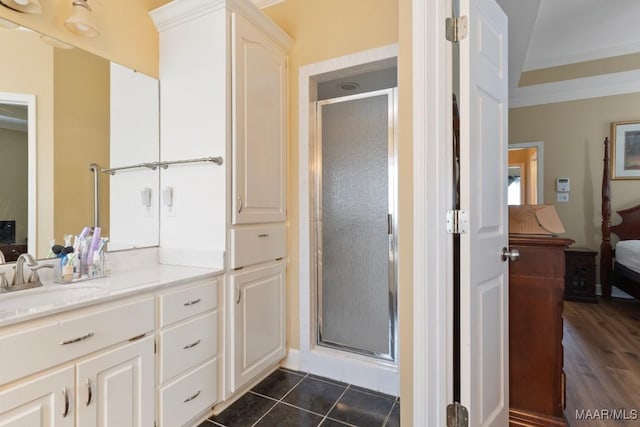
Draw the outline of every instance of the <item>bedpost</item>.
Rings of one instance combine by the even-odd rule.
[[[602,238],[600,250],[600,281],[602,289],[602,296],[608,298],[611,296],[611,289],[610,276],[612,268],[612,248],[610,240],[611,213],[610,190],[610,176],[609,141],[607,136],[604,141],[604,162],[602,186],[602,221],[601,226]]]

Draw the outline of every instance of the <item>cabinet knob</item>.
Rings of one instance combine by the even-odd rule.
[[[513,262],[517,261],[519,258],[520,254],[518,249],[513,249],[509,250],[507,247],[503,247],[502,250],[501,257],[502,261],[506,261],[509,260]]]

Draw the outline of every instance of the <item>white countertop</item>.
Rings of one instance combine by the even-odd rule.
[[[213,278],[223,273],[223,269],[192,267],[157,264],[144,264],[139,267],[112,272],[111,276],[67,284],[57,284],[46,280],[42,287],[33,289],[0,294],[0,327],[9,325],[65,311],[92,305],[181,284],[193,280]]]

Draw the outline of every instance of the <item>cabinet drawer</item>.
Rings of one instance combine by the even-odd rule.
[[[276,224],[278,225],[258,226],[249,226],[231,229],[230,268],[236,268],[246,266],[285,257],[286,255],[286,224]]]
[[[159,317],[160,319],[160,328],[170,324],[213,309],[217,307],[217,281],[203,283],[190,287],[181,289],[163,294],[159,297],[160,303]]]
[[[160,352],[160,382],[162,383],[216,355],[217,351],[217,311],[209,313],[179,324],[161,332],[159,336]]]
[[[154,330],[154,302],[152,297],[143,300],[122,303],[118,306],[96,307],[92,312],[84,314],[70,313],[34,327],[22,329],[6,334],[0,334],[0,365],[9,369],[0,369],[0,384],[2,384],[76,358]]]
[[[217,401],[217,359],[213,359],[198,368],[179,378],[171,383],[160,389],[160,426],[165,427],[183,426],[190,420],[205,410]]]

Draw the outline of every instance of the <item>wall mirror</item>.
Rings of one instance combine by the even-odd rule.
[[[47,257],[52,238],[61,244],[64,234],[78,234],[86,225],[94,225],[94,177],[88,166],[95,162],[101,169],[159,160],[159,86],[156,80],[77,48],[62,44],[54,46],[38,33],[23,28],[9,29],[0,27],[3,61],[0,71],[0,156],[2,160],[0,182],[0,251],[11,251],[7,246],[13,244],[15,250],[27,250],[38,258]],[[158,245],[159,235],[159,171],[131,169],[114,175],[99,173],[99,216],[103,234],[111,238],[110,250]],[[141,192],[149,196],[142,201]],[[33,111],[29,114],[30,99]]]
[[[544,203],[543,189],[544,185],[544,172],[543,161],[544,157],[543,146],[543,142],[528,142],[524,143],[519,143],[509,144],[508,149],[508,205],[540,204]]]

